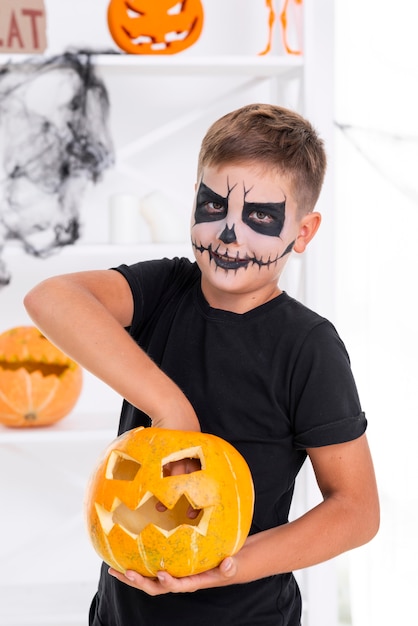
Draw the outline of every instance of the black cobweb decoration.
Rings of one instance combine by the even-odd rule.
[[[100,180],[103,171],[114,163],[113,145],[108,128],[109,100],[105,84],[97,74],[92,61],[93,53],[86,51],[69,52],[39,61],[35,56],[18,63],[6,63],[0,71],[0,285],[7,285],[11,278],[2,256],[7,240],[18,240],[28,254],[44,258],[65,245],[73,244],[79,237],[81,228],[79,210],[82,195],[88,183]]]

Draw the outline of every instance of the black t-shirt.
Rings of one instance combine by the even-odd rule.
[[[347,353],[333,325],[284,293],[243,315],[211,308],[205,300],[200,287],[200,269],[186,259],[165,259],[116,268],[129,281],[135,302],[134,317],[129,332],[168,376],[176,382],[190,400],[199,418],[202,431],[216,434],[233,444],[247,460],[253,476],[256,498],[251,533],[255,533],[287,522],[296,477],[306,457],[306,448],[340,443],[360,437],[366,429],[366,420],[362,412]],[[298,626],[300,622],[300,595],[292,574],[273,576],[251,583],[201,591],[190,594],[173,594],[152,598],[109,577],[104,566],[95,603],[96,621],[90,622],[95,626],[143,626],[188,625],[198,616],[199,626]],[[120,422],[119,433],[151,422],[147,416],[124,401]]]

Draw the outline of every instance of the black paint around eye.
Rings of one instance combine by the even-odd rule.
[[[226,217],[228,209],[228,198],[223,197],[213,191],[202,182],[201,182],[196,196],[195,223],[209,222],[214,221],[220,221]],[[221,209],[215,213],[211,213],[208,209],[208,204],[211,203],[221,205]]]
[[[244,203],[242,218],[243,222],[256,232],[265,235],[279,237],[283,227],[285,219],[285,201],[278,203]],[[270,221],[265,223],[255,221],[250,216],[254,213],[262,213],[270,217]]]

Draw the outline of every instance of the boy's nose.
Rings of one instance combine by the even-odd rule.
[[[225,244],[230,244],[237,241],[234,225],[230,229],[227,224],[224,229],[220,235],[219,234],[219,239]]]

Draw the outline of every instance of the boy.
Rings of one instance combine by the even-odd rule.
[[[204,138],[199,157],[195,204],[192,211],[191,240],[197,263],[182,259],[151,261],[109,270],[79,273],[48,279],[33,289],[24,300],[35,324],[58,346],[124,396],[119,433],[140,425],[211,432],[231,442],[245,457],[251,469],[257,493],[251,534],[239,553],[224,560],[215,570],[177,580],[163,571],[153,580],[128,571],[125,576],[104,566],[90,613],[90,626],[157,626],[198,624],[202,626],[300,626],[301,598],[292,571],[316,564],[369,541],[378,530],[379,508],[373,468],[365,434],[366,426],[345,349],[333,326],[280,290],[279,278],[292,250],[301,254],[320,226],[320,215],[313,211],[322,185],[326,164],[324,148],[312,126],[298,114],[277,106],[253,104],[234,111],[214,123]],[[310,457],[324,501],[297,520],[287,523],[295,479],[306,457]],[[194,468],[176,468],[172,472],[187,471]]]

